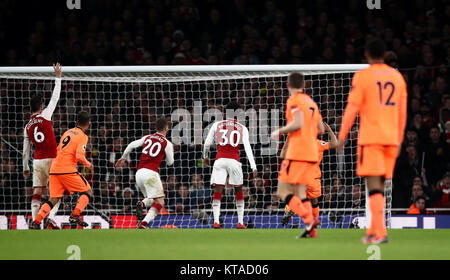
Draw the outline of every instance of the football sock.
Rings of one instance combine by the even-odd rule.
[[[286,197],[286,202],[290,209],[295,213],[302,218],[304,223],[307,224],[311,223],[313,221],[312,208],[311,203],[307,199],[302,202],[299,197],[296,196],[291,194]]]
[[[238,223],[243,224],[244,224],[243,220],[244,212],[244,196],[242,191],[236,193],[236,206],[238,217]]]
[[[53,207],[50,212],[48,218],[49,216],[49,219],[55,220],[55,215],[57,212],[61,203],[61,199],[62,200],[61,198]]]
[[[213,210],[214,223],[220,223],[219,219],[220,213],[220,212],[222,193],[216,192],[215,192],[212,204]]]
[[[158,203],[154,203],[146,215],[143,220],[144,221],[148,223],[154,219],[159,213],[162,208],[162,205]]]
[[[74,212],[73,210],[73,215],[77,216],[81,214],[81,213],[85,208],[89,202],[89,198],[86,194],[82,194],[79,198],[75,207]]]
[[[53,206],[51,203],[52,202],[47,202],[42,205],[42,206],[34,221],[35,223],[40,224],[44,218],[48,215],[50,211]]]
[[[34,194],[32,197],[31,204],[31,208],[33,222],[35,220],[40,209],[40,205],[41,195],[39,194]]]
[[[314,219],[318,219],[319,217],[320,208],[319,210],[319,205],[318,203],[313,205],[312,206],[312,212]]]
[[[371,214],[371,223],[366,235],[375,234],[377,238],[382,238],[387,236],[387,231],[385,226],[384,207],[384,194],[379,191],[371,191],[369,194],[369,207]]]

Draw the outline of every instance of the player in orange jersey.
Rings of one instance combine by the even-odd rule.
[[[357,176],[366,177],[369,195],[369,207],[371,215],[371,223],[362,242],[366,244],[388,243],[388,237],[385,222],[384,209],[385,205],[384,194],[384,185],[385,179],[391,179],[403,139],[407,116],[407,87],[402,75],[397,71],[384,63],[385,47],[383,42],[379,39],[373,39],[367,43],[365,55],[371,66],[354,74],[352,82],[352,88],[349,94],[346,108],[344,114],[340,131],[338,135],[338,151],[342,153],[346,137],[352,126],[359,112],[360,120],[357,154]]]
[[[316,164],[314,172],[315,172],[314,181],[313,185],[308,185],[307,190],[307,198],[311,201],[313,212],[314,219],[318,219],[320,210],[319,207],[319,199],[322,194],[321,191],[321,180],[322,174],[320,166],[323,156],[324,151],[336,148],[338,141],[336,136],[333,132],[329,125],[323,122],[325,130],[330,137],[330,143],[319,139],[316,140],[317,148],[319,151],[319,160]],[[291,218],[295,213],[286,206],[286,211],[284,216],[282,219],[282,225],[284,226],[288,223]],[[286,144],[285,144],[280,154],[280,158],[283,159],[285,158],[286,150]],[[311,237],[316,237],[317,233],[314,228],[311,232]]]
[[[58,203],[66,190],[71,194],[77,191],[80,195],[74,210],[69,219],[70,223],[76,223],[84,227],[89,225],[81,220],[80,215],[94,195],[88,181],[77,171],[77,163],[79,162],[90,169],[92,176],[94,169],[93,164],[88,161],[85,157],[86,147],[88,140],[88,136],[84,133],[90,127],[90,114],[82,110],[77,117],[77,127],[69,130],[64,133],[58,146],[57,155],[51,166],[49,182],[50,197],[49,201],[43,204],[33,224],[32,228],[39,229],[41,221],[45,218],[56,203]]]
[[[281,200],[285,202],[293,212],[301,217],[305,225],[305,231],[297,237],[310,237],[311,232],[320,222],[313,217],[311,203],[307,197],[307,186],[313,184],[315,167],[319,159],[319,153],[316,142],[318,136],[324,132],[322,117],[317,105],[311,98],[311,97],[303,92],[305,82],[302,74],[295,72],[289,75],[287,85],[290,95],[286,104],[286,113],[287,125],[272,132],[271,139],[278,140],[281,134],[288,134],[287,146],[285,159],[283,160],[278,179],[278,183],[277,194]]]

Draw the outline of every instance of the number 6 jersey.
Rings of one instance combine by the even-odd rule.
[[[174,161],[173,146],[171,142],[166,139],[166,137],[159,133],[154,134],[145,136],[138,140],[131,142],[127,147],[123,153],[122,157],[128,160],[128,156],[133,149],[140,147],[142,147],[141,157],[138,165],[137,170],[144,168],[155,171],[155,172],[159,173],[159,168],[161,163],[164,158],[166,158],[166,165],[172,165]]]
[[[33,114],[30,120],[25,127],[24,132],[24,144],[23,163],[24,171],[29,170],[28,163],[28,159],[31,148],[31,143],[33,143],[35,148],[34,159],[42,159],[55,158],[57,154],[57,147],[55,135],[51,119],[59,99],[61,88],[61,78],[55,78],[55,87],[50,101],[47,107],[39,114]]]

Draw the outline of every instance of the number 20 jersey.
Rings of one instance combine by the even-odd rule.
[[[165,157],[165,152],[168,141],[164,136],[158,133],[156,133],[146,137],[143,144],[142,148],[141,157],[138,165],[137,170],[144,168],[152,170],[159,173],[159,168],[162,161]]]
[[[55,158],[57,154],[57,148],[55,135],[53,127],[52,122],[46,119],[42,116],[38,114],[33,114],[25,129],[29,139],[33,142],[35,149],[34,155],[34,159],[40,159]]]

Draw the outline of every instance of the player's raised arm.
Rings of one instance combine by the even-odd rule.
[[[249,140],[249,132],[247,128],[245,127],[243,127],[243,142],[244,148],[250,164],[251,168],[253,172],[254,177],[258,176],[257,175],[257,169],[253,154]]]
[[[24,129],[24,133],[23,150],[22,163],[23,161],[23,175],[25,179],[29,177],[30,175],[30,169],[28,163],[31,147],[31,143],[29,139],[27,134],[26,129]]]
[[[292,121],[285,126],[279,129],[272,132],[271,138],[274,140],[278,140],[281,135],[290,133],[298,130],[302,128],[304,123],[303,112],[298,108],[294,108],[292,113],[294,114],[293,119]]]
[[[327,132],[330,137],[329,148],[332,149],[336,148],[338,145],[338,140],[336,136],[329,125],[327,123],[323,122],[324,128],[325,128],[325,132]]]
[[[121,157],[117,162],[116,165],[117,167],[121,167],[125,166],[125,163],[130,153],[135,149],[139,147],[142,147],[147,136],[145,136],[140,139],[134,141],[129,144],[126,148]]]
[[[214,140],[214,135],[216,134],[217,126],[217,122],[211,126],[204,144],[203,155],[203,157],[202,155],[204,165],[207,167],[209,166],[209,153],[210,147],[212,144]]]
[[[55,64],[57,65],[53,64],[53,67],[56,75],[55,82],[55,86],[52,95],[51,99],[47,107],[43,110],[41,114],[45,119],[50,120],[51,120],[52,116],[60,97],[61,87],[61,81],[62,71],[61,67],[59,63]]]
[[[166,165],[171,166],[174,162],[174,151],[173,144],[171,142],[167,141],[167,144],[165,149]]]
[[[357,115],[359,111],[360,106],[363,101],[363,93],[361,89],[361,85],[358,82],[359,78],[359,73],[355,73],[352,82],[352,88],[348,98],[348,101],[343,116],[340,130],[338,134],[338,144],[337,149],[339,153],[343,153],[343,147],[345,143],[346,138],[354,123]]]

